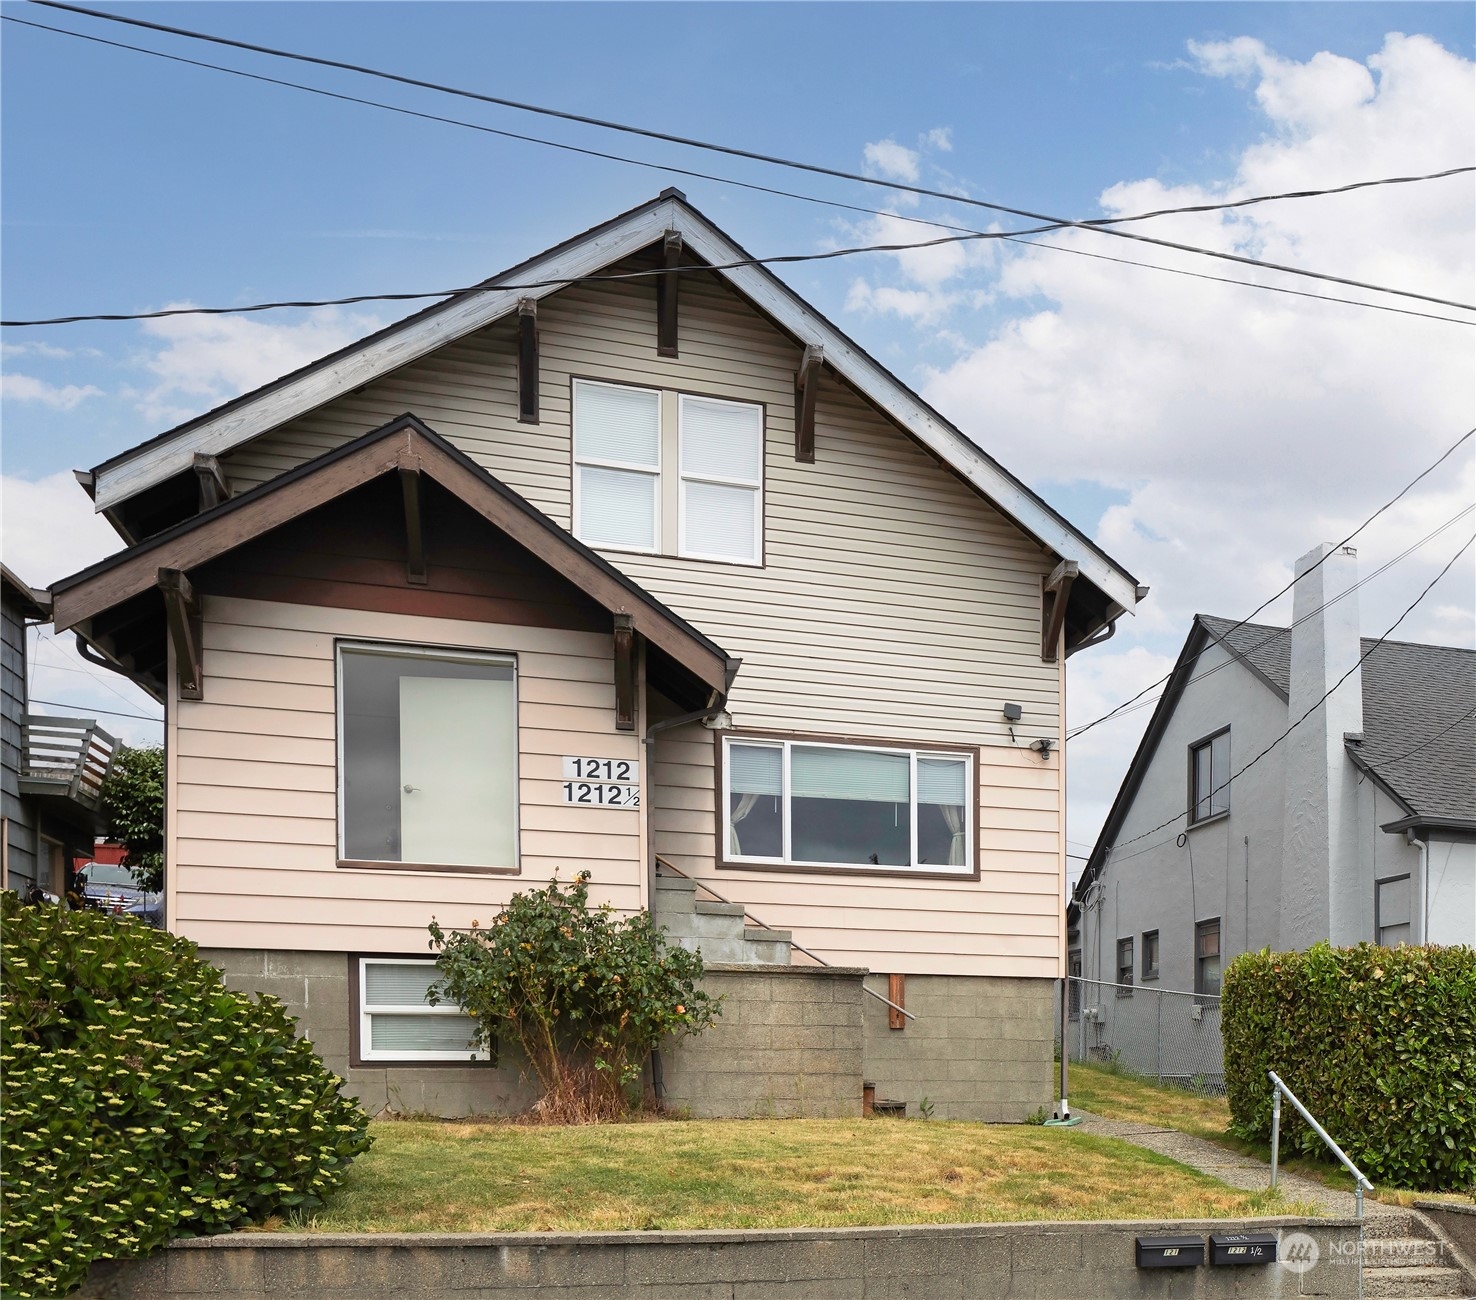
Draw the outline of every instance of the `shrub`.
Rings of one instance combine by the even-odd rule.
[[[1428,1190],[1456,1190],[1476,1184],[1476,950],[1467,947],[1333,948],[1321,943],[1305,952],[1244,954],[1232,962],[1225,975],[1221,1008],[1226,1078],[1234,1131],[1252,1141],[1270,1138],[1271,1090],[1266,1071],[1273,1069],[1365,1173],[1377,1183]],[[1282,1144],[1308,1156],[1330,1159],[1325,1147],[1288,1104],[1282,1106]]]
[[[301,1206],[315,1206],[369,1143],[366,1116],[338,1092],[339,1079],[326,1070],[274,998],[254,999],[225,989],[219,971],[197,958],[194,945],[130,919],[48,906],[23,908],[13,892],[0,896],[3,931],[3,1024],[0,1028],[0,1061],[5,1077],[4,1180],[0,1203],[6,1295],[57,1297],[79,1286],[92,1260],[145,1254],[174,1237],[220,1233]]]
[[[489,926],[447,934],[433,921],[430,930],[442,978],[432,994],[458,1003],[474,1018],[489,1050],[501,1035],[520,1046],[544,1093],[534,1113],[560,1123],[616,1118],[626,1107],[625,1090],[639,1078],[644,1059],[664,1036],[697,1034],[709,1027],[719,1009],[716,1001],[697,987],[704,969],[700,955],[670,945],[646,912],[618,919],[607,905],[592,910],[588,904],[587,873],[580,873],[566,890],[556,879],[544,888],[515,895]]]
[[[164,866],[163,841],[164,817],[164,752],[161,747],[125,748],[115,755],[103,787],[102,798],[111,837],[122,842],[125,849],[124,864],[131,868],[139,887],[154,892],[162,891]]]

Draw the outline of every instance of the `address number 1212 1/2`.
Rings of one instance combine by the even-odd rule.
[[[562,786],[563,796],[565,803],[607,807],[639,808],[640,804],[640,787],[635,785],[580,781],[565,781]]]

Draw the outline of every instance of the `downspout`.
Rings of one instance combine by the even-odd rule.
[[[1419,941],[1420,945],[1428,944],[1429,902],[1428,875],[1428,842],[1416,836],[1415,829],[1411,827],[1405,830],[1406,844],[1417,849],[1420,857],[1420,871],[1421,913],[1422,925]],[[1379,936],[1376,931],[1373,937],[1376,944]]]
[[[663,719],[649,725],[642,739],[647,791],[654,793],[654,745],[658,735],[664,731],[699,721],[706,722],[717,718],[725,712],[726,694],[717,696],[716,701],[705,708]],[[654,826],[650,816],[652,810],[648,807],[647,904],[648,915],[654,918],[657,872],[657,858],[654,840]],[[652,1089],[658,1109],[662,1104],[665,1096],[664,1073],[659,1048],[652,1047],[650,1061]]]

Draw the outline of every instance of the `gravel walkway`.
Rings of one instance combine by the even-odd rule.
[[[1135,1121],[1105,1119],[1083,1111],[1073,1111],[1083,1116],[1082,1131],[1122,1139],[1190,1166],[1236,1188],[1255,1191],[1263,1190],[1269,1185],[1269,1164],[1228,1150],[1209,1141],[1174,1130]],[[1330,1188],[1323,1183],[1282,1171],[1277,1179],[1286,1200],[1314,1205],[1327,1217],[1352,1218],[1356,1210],[1354,1193]],[[1365,1215],[1371,1216],[1409,1213],[1397,1207],[1365,1198]]]

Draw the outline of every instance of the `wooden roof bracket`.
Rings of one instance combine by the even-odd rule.
[[[805,347],[796,377],[795,440],[795,460],[802,463],[815,463],[815,416],[821,368],[824,362],[824,351],[822,346],[811,345]]]
[[[537,323],[537,300],[526,296],[518,301],[518,381],[519,423],[537,424],[540,420],[539,345]]]
[[[678,310],[680,273],[678,269],[683,251],[683,238],[680,233],[668,230],[663,236],[663,274],[658,278],[657,295],[657,352],[659,356],[674,358],[678,357]]]
[[[174,650],[178,679],[179,695],[182,700],[203,701],[202,640],[202,624],[200,610],[192,585],[184,572],[178,569],[162,568],[158,570],[157,584],[163,596],[170,639]]]
[[[1047,598],[1043,612],[1043,623],[1041,657],[1044,662],[1051,663],[1057,662],[1070,590],[1079,573],[1079,566],[1076,561],[1062,560],[1045,580],[1043,589]]]
[[[613,615],[615,702],[616,710],[616,730],[634,732],[636,724],[636,669],[635,636],[632,615],[618,612]]]
[[[424,541],[422,514],[421,475],[420,470],[401,466],[398,471],[402,492],[406,538],[406,578],[408,583],[415,585],[428,585],[428,569]]]
[[[198,514],[211,509],[230,498],[231,492],[219,459],[215,456],[197,452],[192,456],[192,467],[198,481],[199,491]]]

